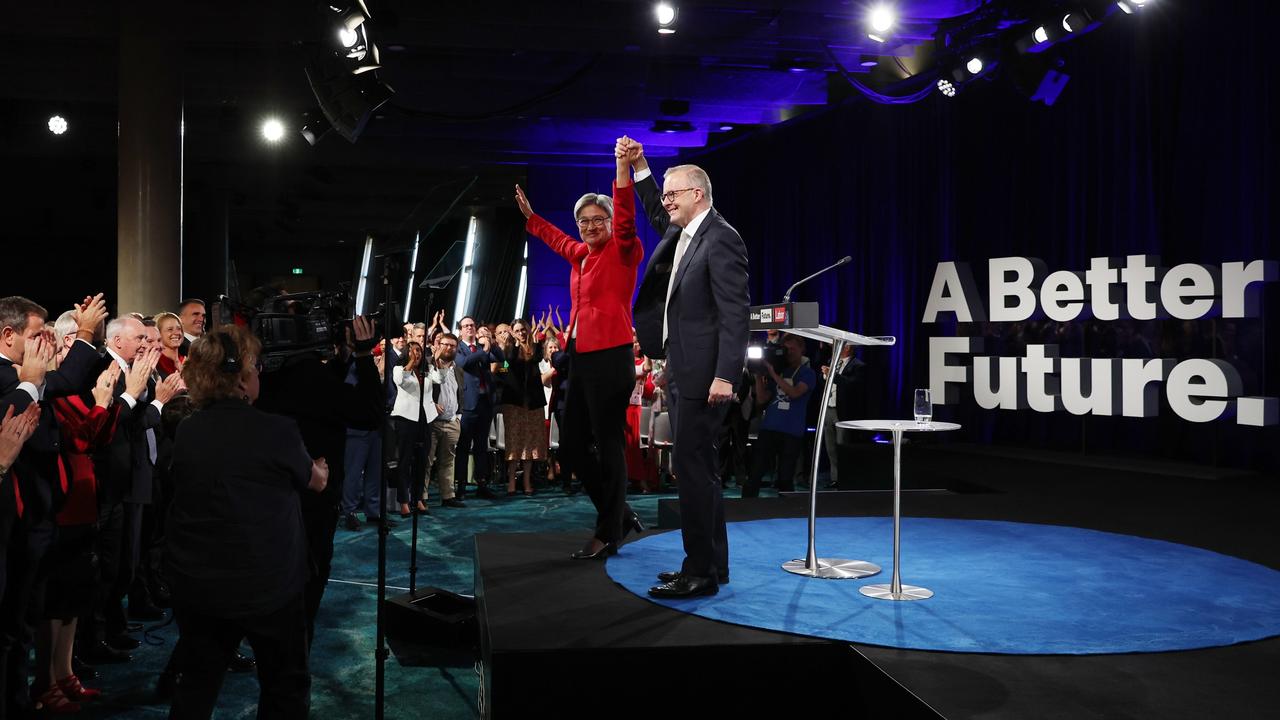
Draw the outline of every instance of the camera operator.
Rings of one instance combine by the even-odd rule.
[[[307,548],[300,497],[315,497],[325,490],[329,470],[323,456],[313,461],[294,422],[251,407],[260,395],[259,340],[243,328],[225,325],[193,342],[183,373],[192,400],[199,409],[179,426],[172,451],[173,497],[169,510],[166,566],[183,650],[171,718],[210,718],[227,665],[242,638],[246,637],[255,651],[260,686],[259,713],[262,717],[306,718],[309,706],[308,634],[303,592],[308,580]]]
[[[369,430],[381,428],[386,397],[372,353],[375,343],[375,321],[358,315],[352,322],[354,348],[346,348],[342,341],[336,357],[325,363],[318,352],[303,353],[289,358],[277,370],[265,373],[261,380],[261,394],[257,407],[263,411],[289,417],[296,421],[310,456],[327,458],[331,468],[327,490],[320,494],[308,493],[302,496],[302,514],[311,560],[311,573],[306,586],[305,601],[308,637],[313,637],[315,618],[329,577],[333,551],[333,539],[339,519],[344,473],[347,427]],[[356,376],[355,385],[346,384],[346,378],[353,363]],[[334,338],[344,338],[344,332],[331,333]]]
[[[764,374],[755,374],[755,395],[757,404],[765,406],[750,476],[742,491],[742,497],[758,497],[762,475],[777,463],[774,485],[780,491],[793,491],[796,464],[802,451],[806,428],[805,423],[808,399],[816,382],[816,374],[804,359],[805,342],[800,336],[784,335],[779,342],[785,350],[785,365],[779,370],[772,361],[764,364]]]

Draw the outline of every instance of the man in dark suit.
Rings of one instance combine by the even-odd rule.
[[[181,303],[177,314],[183,326],[184,339],[179,349],[180,354],[185,357],[190,353],[190,345],[204,333],[206,322],[206,307],[205,302],[197,298],[188,298]]]
[[[662,236],[642,279],[633,314],[638,339],[646,357],[667,358],[666,376],[672,400],[673,472],[677,476],[685,557],[680,571],[660,573],[661,584],[649,590],[656,597],[686,597],[717,593],[719,581],[728,580],[728,550],[718,467],[717,439],[736,383],[743,371],[748,334],[748,263],[745,245],[737,232],[712,206],[712,186],[706,172],[694,165],[682,165],[667,169],[661,192],[650,172],[640,144],[623,138],[616,151],[627,154],[635,171],[635,184],[650,223]]]
[[[27,605],[37,586],[37,570],[52,540],[55,493],[61,492],[58,462],[61,440],[52,402],[42,402],[37,428],[20,453],[9,475],[13,488],[6,482],[0,490],[0,619],[0,718],[21,716],[31,705],[27,685],[28,632],[26,623]],[[101,294],[76,306],[73,312],[77,322],[77,338],[58,370],[45,372],[57,351],[45,329],[47,314],[43,307],[19,295],[0,299],[0,396],[19,413],[35,402],[78,393],[90,385],[92,367],[98,356],[91,344],[96,327],[107,314]]]
[[[462,498],[465,494],[467,475],[467,456],[472,457],[474,464],[472,477],[476,484],[478,497],[496,497],[487,486],[489,471],[489,430],[494,418],[496,386],[490,367],[490,362],[502,362],[504,358],[490,336],[487,328],[478,329],[474,317],[464,316],[459,322],[459,339],[456,355],[456,363],[465,370],[459,437],[456,448],[455,469],[455,497]]]
[[[140,560],[143,506],[152,502],[155,447],[148,440],[147,430],[160,428],[163,407],[174,395],[181,377],[175,373],[163,383],[156,383],[152,377],[160,352],[145,348],[146,330],[140,321],[126,314],[107,324],[104,354],[94,371],[99,374],[114,366],[117,372],[114,394],[119,407],[117,425],[111,441],[94,455],[95,475],[98,481],[99,527],[97,542],[100,581],[103,586],[101,601],[80,631],[88,641],[85,653],[101,662],[121,659],[116,653],[137,647],[138,641],[128,637],[123,600],[131,585]],[[131,604],[130,610],[136,613],[140,608]]]

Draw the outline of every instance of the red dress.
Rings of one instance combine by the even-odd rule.
[[[651,374],[642,370],[646,358],[640,357],[635,359],[636,371],[636,385],[631,397],[626,416],[625,447],[628,478],[633,486],[637,486],[644,491],[657,491],[659,482],[656,463],[653,455],[640,447],[642,409],[645,402],[652,399],[655,389]]]
[[[56,517],[57,524],[61,526],[92,524],[98,521],[97,486],[92,457],[93,452],[109,443],[115,431],[118,415],[118,403],[107,409],[94,405],[90,406],[80,396],[54,398],[53,405],[63,441],[62,467],[67,477],[68,492],[65,504]]]

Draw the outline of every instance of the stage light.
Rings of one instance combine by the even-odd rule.
[[[1049,38],[1048,33],[1044,26],[1038,26],[1033,33],[1033,38],[1036,43],[1043,43],[1047,42]]]
[[[965,67],[971,75],[977,76],[981,73],[984,67],[983,61],[978,57],[974,57],[967,61]]]
[[[658,32],[661,34],[674,34],[676,31],[676,22],[678,11],[676,7],[666,2],[661,2],[655,5],[655,14],[658,25]]]
[[[954,84],[945,78],[941,78],[937,81],[936,85],[939,91],[946,97],[954,97],[956,94],[956,88]]]
[[[262,136],[269,142],[274,143],[278,142],[284,137],[284,126],[280,121],[274,118],[269,118],[262,123],[261,130]]]
[[[692,132],[695,128],[689,121],[679,120],[674,120],[660,119],[655,121],[650,129],[651,132],[668,134],[686,132]]]
[[[1089,17],[1085,13],[1079,12],[1074,12],[1064,15],[1061,23],[1064,30],[1069,33],[1077,33],[1085,29],[1089,23]]]
[[[68,131],[69,126],[67,121],[61,116],[55,115],[50,117],[47,124],[49,131],[56,135],[61,135]]]
[[[353,0],[349,3],[340,5],[329,4],[324,6],[335,33],[338,43],[336,53],[354,64],[350,72],[357,74],[380,68],[380,54],[377,46],[369,38],[368,28],[371,15],[363,0]]]
[[[896,14],[892,6],[885,4],[880,4],[873,7],[867,15],[867,22],[870,29],[869,37],[883,43],[896,23]]]
[[[734,126],[730,124],[721,124],[718,129],[722,132],[728,132],[734,130]]]
[[[1143,9],[1148,4],[1148,0],[1119,0],[1116,4],[1121,10],[1127,14],[1133,14],[1137,10]]]

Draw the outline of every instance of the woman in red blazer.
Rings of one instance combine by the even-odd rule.
[[[639,267],[645,253],[636,232],[629,160],[618,158],[612,199],[595,193],[585,194],[575,205],[574,214],[582,242],[578,242],[534,213],[523,190],[516,185],[516,200],[527,221],[526,229],[570,263],[571,314],[566,334],[571,366],[560,445],[561,473],[576,472],[598,512],[594,535],[582,548],[571,555],[576,559],[601,559],[617,552],[617,545],[629,531],[645,529],[625,501],[627,477],[625,450],[626,414],[634,381],[631,305]],[[589,452],[594,442],[598,452]]]

